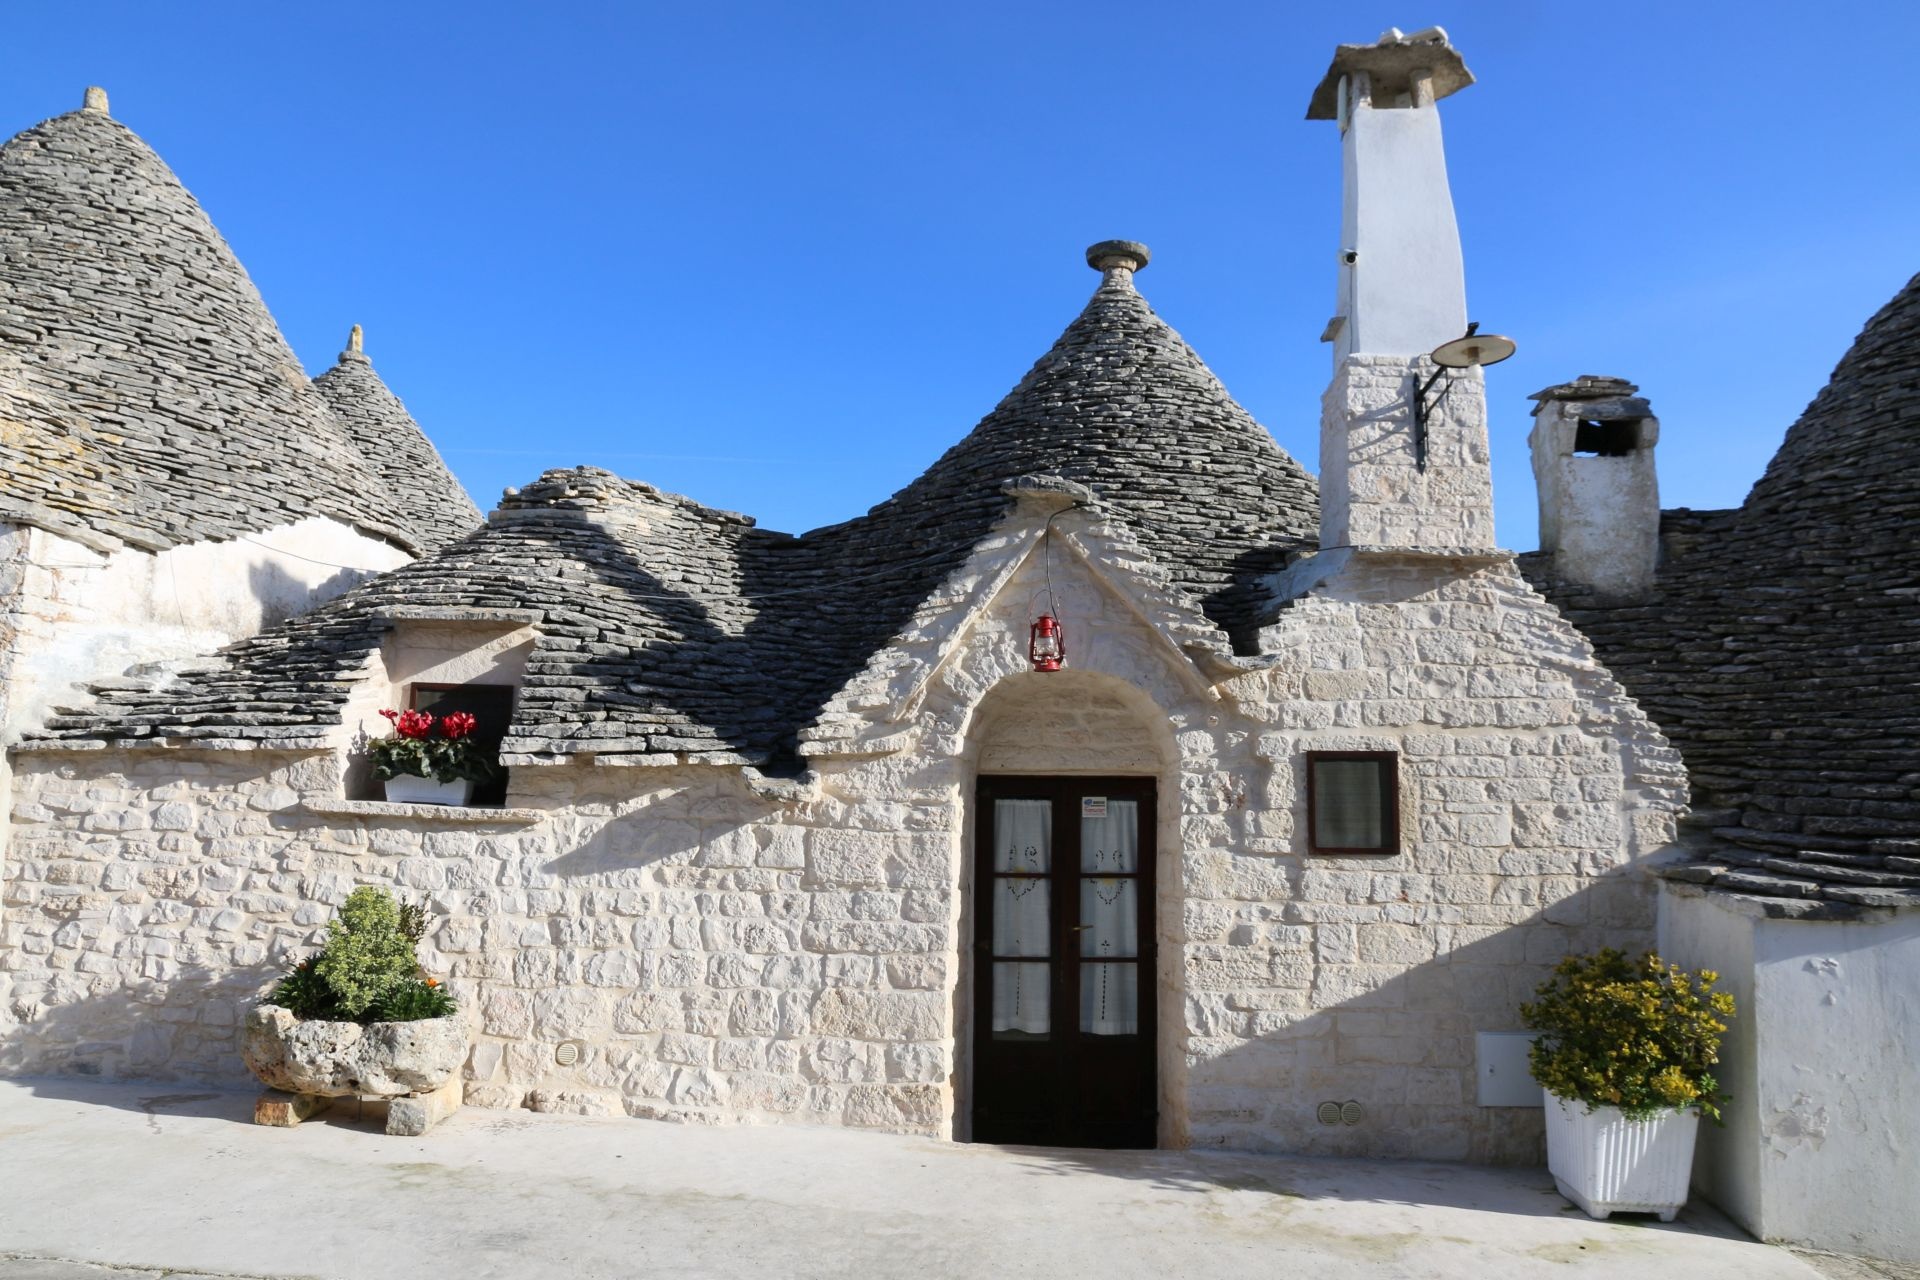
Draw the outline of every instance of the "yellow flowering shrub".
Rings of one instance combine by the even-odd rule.
[[[1565,958],[1536,992],[1536,1001],[1520,1006],[1526,1027],[1540,1034],[1528,1056],[1532,1076],[1555,1097],[1617,1108],[1635,1120],[1690,1107],[1717,1121],[1723,1096],[1711,1069],[1718,1060],[1719,1041],[1736,1009],[1732,995],[1712,990],[1720,975],[1709,969],[1690,974],[1650,953],[1632,961],[1619,950],[1603,949],[1591,955]]]

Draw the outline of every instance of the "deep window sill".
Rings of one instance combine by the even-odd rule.
[[[328,817],[390,818],[425,821],[443,824],[490,825],[528,825],[539,822],[549,815],[542,809],[480,806],[459,806],[367,800],[307,800],[300,807],[303,812]]]

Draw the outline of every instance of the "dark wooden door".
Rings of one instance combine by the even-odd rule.
[[[980,780],[976,818],[973,1140],[985,1142],[1116,1148],[1152,1148],[1156,1143],[1155,784],[1151,778],[989,777]]]

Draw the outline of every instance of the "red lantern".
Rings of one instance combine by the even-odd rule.
[[[1030,627],[1029,658],[1035,671],[1050,672],[1061,670],[1066,654],[1064,640],[1064,629],[1058,620],[1049,614],[1041,614]]]

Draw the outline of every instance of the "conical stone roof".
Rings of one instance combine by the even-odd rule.
[[[1319,503],[1316,482],[1230,394],[1187,343],[1159,317],[1134,286],[1135,262],[1144,267],[1144,248],[1127,245],[1141,257],[1100,255],[1098,251],[1126,242],[1103,242],[1088,254],[1107,264],[1099,287],[1077,318],[1002,402],[918,480],[858,522],[808,535],[810,539],[859,543],[879,533],[893,541],[921,543],[962,530],[976,539],[1004,508],[999,485],[1020,475],[1053,475],[1085,486],[1107,507],[1126,521],[1144,546],[1222,629],[1235,634],[1254,624],[1260,578],[1282,567],[1287,554],[1316,543]]]
[[[1740,509],[1663,512],[1662,555],[1654,591],[1644,602],[1611,606],[1552,578],[1549,558],[1522,557],[1529,576],[1592,638],[1600,657],[1683,752],[1701,809],[1718,828],[1732,857],[1750,859],[1744,891],[1765,891],[1767,877],[1786,877],[1806,850],[1805,866],[1830,868],[1788,895],[1865,902],[1907,875],[1920,885],[1920,557],[1914,553],[1920,522],[1920,275],[1872,318],[1794,427]]]
[[[1252,628],[1260,578],[1312,538],[1318,522],[1315,485],[1134,290],[1131,269],[1111,268],[1080,316],[1005,399],[919,479],[862,517],[795,538],[591,467],[552,472],[508,498],[481,531],[228,650],[218,662],[154,691],[107,688],[96,707],[53,719],[45,736],[61,739],[311,741],[337,720],[358,670],[396,610],[418,607],[520,611],[540,632],[516,706],[508,750],[536,754],[658,755],[785,765],[826,702],[907,626],[915,611],[967,559],[1009,509],[1008,480],[1051,475],[1083,485],[1223,631]]]
[[[63,490],[34,477],[55,464],[113,492],[119,511],[116,539],[151,549],[257,531],[312,516],[327,516],[412,550],[420,545],[412,532],[379,511],[375,473],[303,373],[250,279],[200,207],[159,157],[90,95],[89,107],[47,121],[0,145],[0,339],[21,383],[14,406],[41,404],[85,427],[78,432],[41,418],[8,422],[0,434],[0,508],[64,503]],[[45,440],[26,442],[45,433],[62,440],[65,460],[49,464]],[[67,513],[84,521],[88,513],[77,505]]]
[[[360,327],[356,325],[336,364],[313,383],[360,452],[379,477],[382,486],[378,511],[394,522],[408,527],[423,550],[435,550],[482,523],[483,516],[404,405],[374,370],[362,347]]]

